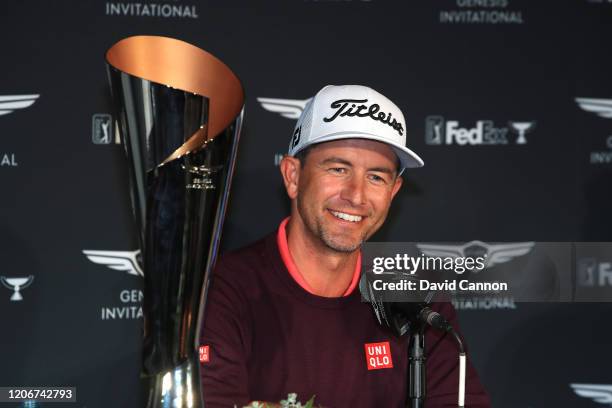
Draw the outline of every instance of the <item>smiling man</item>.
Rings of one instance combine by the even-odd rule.
[[[405,168],[423,166],[422,160],[407,148],[404,117],[399,108],[383,95],[366,86],[325,86],[307,105],[295,128],[287,156],[281,162],[280,169],[291,207],[291,215],[281,222],[276,232],[244,249],[225,255],[218,263],[209,292],[201,338],[204,355],[201,368],[204,398],[207,408],[241,406],[252,400],[278,401],[290,393],[297,393],[303,401],[316,394],[316,403],[328,408],[351,407],[405,407],[407,399],[408,369],[408,337],[398,338],[378,325],[369,305],[362,302],[358,288],[361,266],[360,246],[384,224],[392,201],[402,185],[401,173]],[[455,406],[458,374],[457,350],[452,339],[430,330],[426,332],[427,360],[427,408]],[[468,365],[466,402],[468,407],[489,407],[489,402],[472,366]],[[450,304],[438,304],[433,307],[456,326],[455,312]]]

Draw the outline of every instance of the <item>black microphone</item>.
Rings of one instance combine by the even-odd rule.
[[[410,326],[418,326],[424,323],[425,324],[439,330],[446,332],[453,331],[453,328],[449,322],[439,313],[431,309],[428,303],[423,302],[419,303],[401,302],[391,302],[387,308],[391,310],[393,314],[398,314],[402,315],[407,319]]]
[[[439,313],[434,311],[426,305],[419,314],[420,319],[425,322],[431,326],[445,332],[453,331],[453,328],[447,320]]]
[[[436,329],[446,332],[450,332],[454,329],[441,314],[432,310],[429,305],[435,294],[434,292],[429,292],[422,297],[419,302],[387,301],[381,292],[374,289],[372,283],[364,274],[360,282],[359,288],[364,299],[370,302],[379,324],[390,329],[399,337],[403,336],[412,328],[416,329],[424,323]]]

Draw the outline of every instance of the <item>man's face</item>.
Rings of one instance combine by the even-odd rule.
[[[288,189],[290,197],[295,201],[292,216],[299,217],[305,227],[305,232],[315,239],[322,241],[327,247],[339,252],[353,252],[383,224],[393,198],[401,186],[402,180],[397,174],[397,158],[392,149],[384,143],[361,139],[348,139],[323,143],[312,147],[298,173],[296,187],[293,191]]]

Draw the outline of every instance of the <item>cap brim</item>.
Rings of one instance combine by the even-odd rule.
[[[300,150],[306,147],[319,143],[337,140],[350,139],[354,138],[378,141],[386,144],[393,148],[400,161],[401,168],[416,168],[424,166],[424,161],[413,151],[403,146],[390,143],[388,139],[373,134],[363,133],[357,133],[351,132],[344,134],[334,134],[325,136],[311,140],[307,145],[303,146]]]

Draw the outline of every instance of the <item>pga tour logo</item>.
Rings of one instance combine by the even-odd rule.
[[[116,144],[121,144],[117,127],[117,123],[113,124],[112,116],[110,114],[102,113],[97,113],[92,115],[92,143],[101,145]]]
[[[578,261],[577,278],[578,285],[582,287],[612,287],[612,262],[601,262],[594,258],[583,258]]]
[[[374,370],[388,368],[393,368],[393,364],[391,355],[390,346],[389,342],[381,342],[377,343],[365,343],[365,354],[367,366],[368,370]]]
[[[477,120],[474,127],[462,127],[458,121],[452,120],[446,120],[441,116],[428,116],[426,119],[425,129],[426,135],[426,143],[430,145],[491,145],[510,144],[509,137],[510,131],[513,135],[513,143],[521,145],[527,143],[526,135],[535,125],[535,121],[516,122],[512,121],[508,122],[508,127],[495,127],[494,121],[488,120]]]

